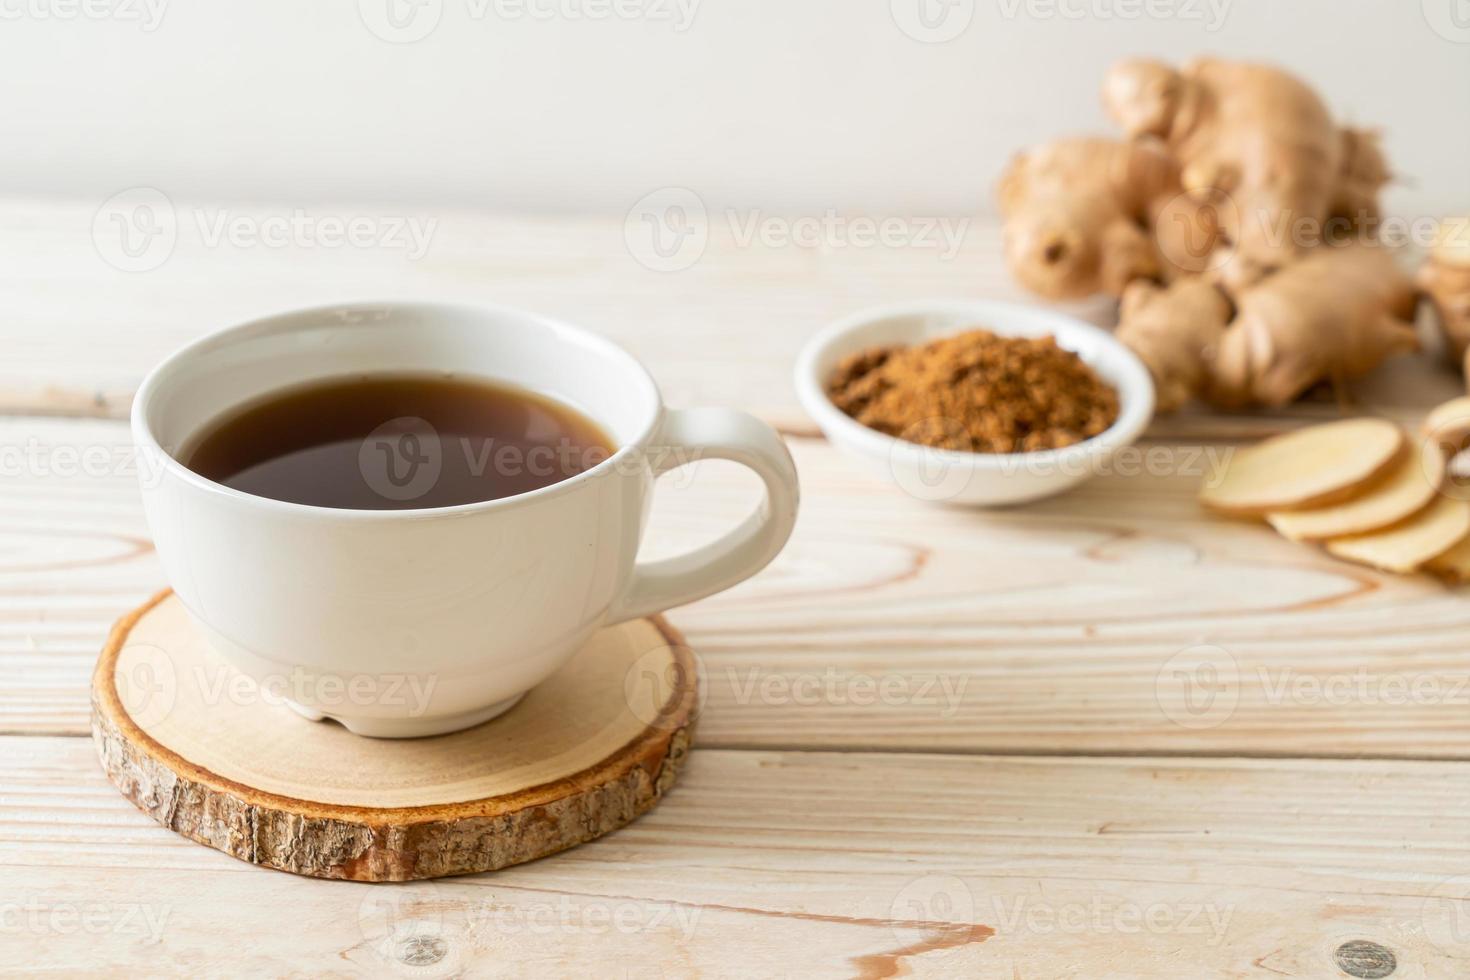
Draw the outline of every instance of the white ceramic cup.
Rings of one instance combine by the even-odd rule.
[[[144,380],[133,403],[131,422],[135,444],[158,465],[140,466],[146,515],[170,585],[216,650],[260,684],[283,684],[292,707],[310,718],[332,717],[359,735],[413,737],[453,731],[491,719],[562,665],[596,629],[693,601],[734,585],[762,569],[782,548],[793,528],[798,500],[797,474],[787,449],[769,425],[729,408],[667,409],[647,371],[627,352],[598,336],[545,317],[504,309],[408,303],[321,308],[274,316],[222,330],[173,354]],[[322,379],[366,373],[446,371],[518,385],[574,406],[603,427],[618,448],[611,458],[570,479],[509,498],[435,509],[353,510],[308,506],[254,496],[220,485],[189,470],[174,455],[221,415],[279,389]],[[682,556],[649,562],[636,560],[658,474],[705,457],[732,460],[754,470],[766,487],[760,508],[726,536]],[[395,682],[416,697],[387,696]]]

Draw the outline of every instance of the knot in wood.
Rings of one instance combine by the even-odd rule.
[[[418,967],[432,965],[443,959],[448,954],[448,942],[440,936],[419,935],[410,937],[402,943],[397,953],[397,958],[405,965]]]
[[[1395,972],[1397,964],[1395,955],[1386,947],[1378,943],[1366,940],[1353,940],[1339,945],[1334,954],[1335,962],[1344,973],[1361,980],[1380,980],[1389,976]]]

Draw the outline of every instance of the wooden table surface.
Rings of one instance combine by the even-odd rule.
[[[1430,579],[1383,576],[1282,541],[1262,527],[1210,519],[1194,503],[1200,453],[1338,411],[1312,403],[1272,417],[1187,415],[1154,424],[1144,474],[1108,474],[1057,500],[998,513],[935,508],[874,481],[818,437],[795,403],[788,372],[798,346],[827,319],[872,304],[936,296],[1021,298],[1000,265],[995,225],[975,219],[954,257],[921,247],[823,248],[744,243],[717,219],[702,259],[682,272],[653,272],[635,260],[620,216],[604,220],[440,214],[424,257],[389,248],[211,242],[198,216],[219,210],[178,206],[178,244],[157,267],[128,273],[108,265],[95,238],[97,203],[0,202],[0,747],[0,969],[20,974],[536,976],[1063,977],[1461,977],[1470,964],[1470,601]],[[743,405],[782,427],[802,473],[804,504],[795,538],[769,570],[734,590],[670,614],[703,659],[709,693],[688,774],[657,810],[621,832],[556,857],[486,876],[397,886],[308,880],[255,868],[175,836],[136,811],[101,776],[88,735],[88,673],[110,622],[165,584],[139,508],[124,416],[130,391],[150,365],[180,342],[242,319],[299,305],[381,298],[438,298],[524,306],[584,323],[626,344],[654,370],[671,403]],[[713,462],[659,493],[648,549],[672,551],[724,528],[756,499],[753,478]],[[1428,357],[1398,361],[1356,391],[1360,409],[1411,422],[1462,383]],[[291,209],[227,208],[252,222]],[[433,941],[394,944],[407,921]]]

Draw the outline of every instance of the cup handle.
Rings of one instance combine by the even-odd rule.
[[[613,604],[606,624],[611,625],[689,603],[731,587],[760,571],[776,556],[787,541],[794,527],[799,497],[798,477],[791,455],[778,434],[769,425],[744,412],[720,408],[697,408],[685,410],[667,410],[653,444],[664,450],[653,462],[654,477],[700,459],[727,459],[752,469],[764,482],[765,492],[761,505],[731,532],[708,544],[676,557],[637,563],[625,593]]]

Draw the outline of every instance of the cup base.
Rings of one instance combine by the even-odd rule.
[[[346,718],[313,710],[290,700],[285,701],[291,709],[302,717],[315,722],[334,721],[356,735],[374,738],[422,738],[453,733],[485,723],[509,711],[524,697],[524,692],[482,709],[453,715],[428,718]]]

